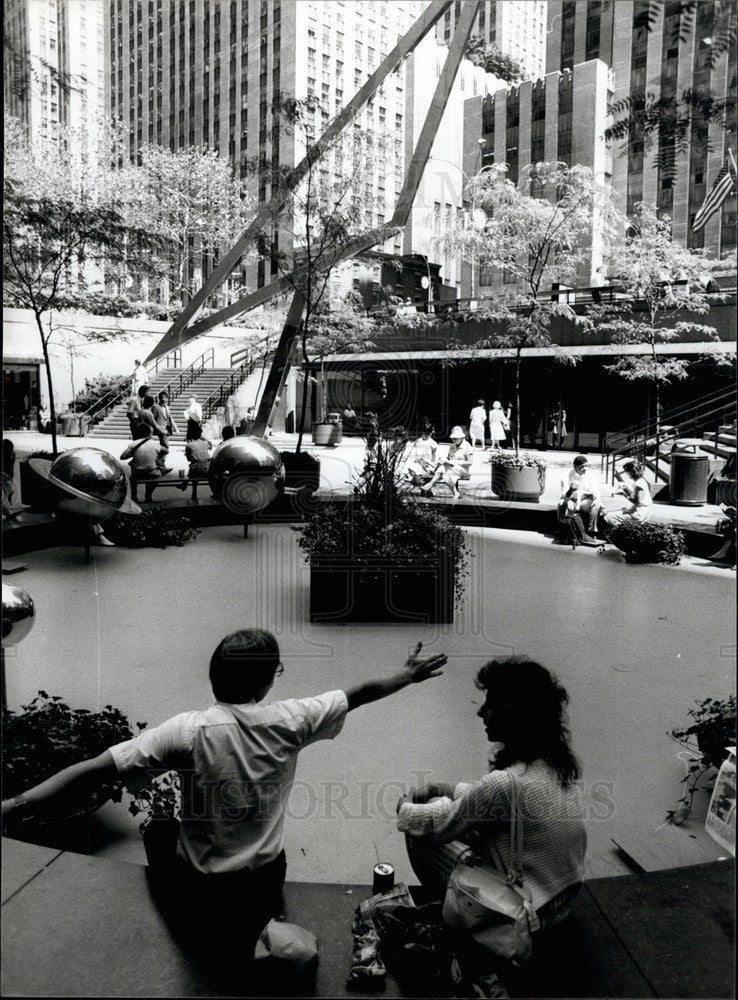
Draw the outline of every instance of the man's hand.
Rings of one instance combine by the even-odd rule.
[[[422,648],[422,642],[418,642],[413,654],[409,657],[404,666],[411,674],[411,679],[413,683],[419,683],[431,677],[440,676],[443,672],[440,668],[446,664],[447,660],[447,654],[440,654],[424,659],[419,659],[418,656]]]

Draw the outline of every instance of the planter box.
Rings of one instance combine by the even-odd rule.
[[[54,498],[52,486],[30,466],[29,460],[25,459],[19,463],[21,502],[29,506],[32,511],[48,513],[54,511]],[[49,454],[49,459],[54,458]]]
[[[443,624],[453,622],[455,597],[455,578],[452,563],[444,551],[426,558],[390,559],[342,556],[313,560],[310,567],[310,622],[316,624],[340,624],[357,623],[380,624]]]
[[[545,470],[534,466],[512,466],[497,464],[493,461],[491,465],[491,487],[493,492],[499,499],[513,501],[533,502],[538,503],[544,490],[545,482]]]
[[[343,434],[341,423],[317,422],[312,423],[312,440],[314,445],[334,447],[341,442]]]

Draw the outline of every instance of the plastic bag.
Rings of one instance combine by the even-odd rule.
[[[255,959],[260,960],[269,958],[286,962],[298,974],[310,973],[318,963],[318,944],[316,936],[308,930],[296,924],[271,919],[265,928],[256,944]]]

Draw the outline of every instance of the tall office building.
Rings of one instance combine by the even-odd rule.
[[[543,75],[546,55],[547,0],[483,0],[478,16],[473,27],[473,33],[481,35],[487,42],[495,44],[501,51],[517,60],[522,66],[528,78],[537,79]],[[444,42],[449,41],[461,10],[462,0],[456,0],[451,9],[444,15],[437,28],[437,37]]]
[[[425,0],[375,3],[278,0],[107,0],[105,7],[106,43],[109,55],[108,110],[128,127],[131,156],[146,142],[175,148],[206,144],[226,155],[246,179],[250,193],[261,203],[270,197],[269,171],[276,166],[293,166],[303,155],[297,137],[273,127],[272,106],[276,95],[283,91],[299,99],[315,94],[322,104],[307,124],[313,134],[320,135],[330,118],[345,105],[426,6]],[[399,66],[360,114],[359,125],[387,136],[392,151],[361,191],[368,226],[383,222],[389,214],[403,179],[405,162],[406,66]],[[276,274],[276,263],[263,260],[247,266],[244,275],[251,286],[261,287]],[[247,161],[262,161],[270,166],[260,174],[247,169]],[[402,244],[399,237],[383,249],[399,252]],[[324,169],[335,169],[329,158]]]
[[[6,46],[4,72],[6,109],[26,124],[30,139],[53,138],[55,128],[61,123],[72,126],[80,126],[104,113],[104,93],[103,5],[97,0],[5,0],[4,23]]]
[[[713,40],[722,34],[727,5],[710,0],[700,0],[692,17],[686,18],[679,0],[651,6],[644,0],[589,2],[582,0],[549,0],[546,64],[547,72],[570,69],[591,59],[602,59],[612,70],[614,104],[626,98],[642,103],[644,93],[654,100],[661,97],[678,99],[689,88],[711,93],[718,98],[736,97],[736,51],[735,36],[729,49],[713,62],[711,58]],[[702,248],[719,257],[734,253],[736,246],[736,194],[729,196],[715,215],[696,233],[692,227],[695,216],[731,148],[735,156],[736,114],[734,106],[724,127],[718,122],[703,126],[697,116],[686,149],[674,148],[673,140],[654,136],[651,145],[635,134],[626,142],[614,143],[612,183],[624,209],[631,214],[638,202],[657,205],[659,211],[672,218],[673,239],[689,247]],[[673,152],[676,171],[660,168],[656,162],[657,154]],[[664,147],[671,141],[672,151]],[[654,16],[649,24],[649,9]]]

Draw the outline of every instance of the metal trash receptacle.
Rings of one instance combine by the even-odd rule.
[[[687,506],[698,506],[707,503],[707,492],[710,464],[709,457],[705,454],[678,450],[680,442],[676,441],[670,457],[670,470],[669,499],[671,504]]]

